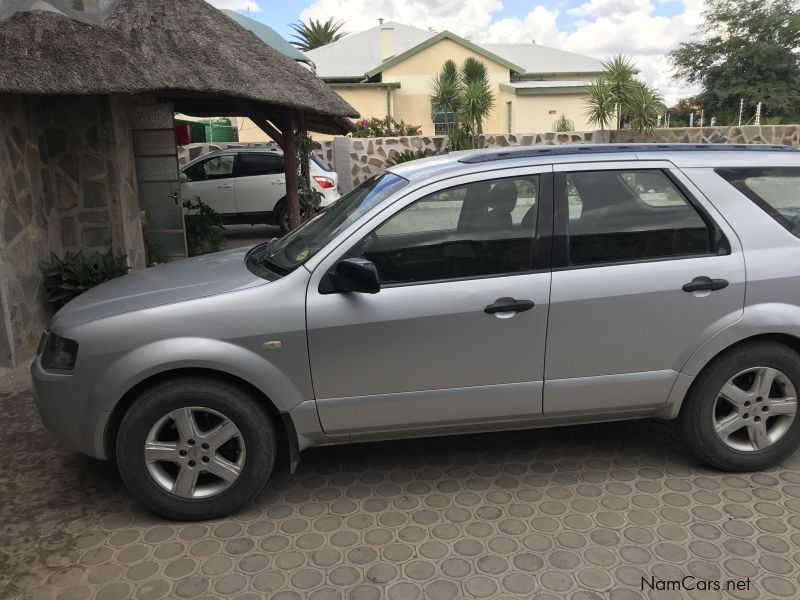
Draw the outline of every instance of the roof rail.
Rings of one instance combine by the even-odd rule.
[[[754,144],[648,144],[574,144],[520,147],[495,151],[471,154],[458,160],[462,163],[472,164],[509,159],[548,156],[554,156],[576,154],[595,154],[641,152],[698,151],[798,151],[794,148],[786,145]]]

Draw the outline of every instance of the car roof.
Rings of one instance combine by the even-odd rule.
[[[652,144],[575,144],[524,146],[498,149],[468,150],[433,156],[400,164],[390,168],[391,172],[410,180],[432,179],[445,174],[449,176],[485,170],[564,163],[619,161],[668,161],[679,167],[784,166],[800,166],[800,152],[790,146],[759,144]]]

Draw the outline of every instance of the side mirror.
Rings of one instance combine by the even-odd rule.
[[[330,274],[330,281],[337,292],[356,292],[374,294],[380,292],[380,280],[376,266],[369,260],[358,258],[349,258],[339,262]]]
[[[187,182],[189,181],[188,176],[184,173],[180,173],[180,182],[183,183]]]

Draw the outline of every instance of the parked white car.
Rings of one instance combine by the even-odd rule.
[[[181,194],[183,198],[198,198],[219,213],[226,224],[277,224],[284,232],[288,231],[288,217],[286,209],[286,192],[283,151],[269,148],[235,148],[206,154],[190,162],[181,169]],[[309,163],[312,186],[323,194],[320,208],[327,207],[339,198],[337,174],[319,156],[313,155]]]

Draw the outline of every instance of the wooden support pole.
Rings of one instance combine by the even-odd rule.
[[[308,152],[304,152],[300,157],[300,164],[301,182],[303,189],[310,189],[310,166],[309,162],[310,158]],[[297,115],[298,131],[298,137],[305,142],[308,136],[305,118],[305,113],[302,111],[298,111]]]
[[[286,191],[286,203],[290,230],[296,229],[300,224],[300,209],[298,191],[299,186],[298,169],[294,127],[294,121],[291,109],[286,109],[282,112],[280,126],[283,139],[283,143]]]

